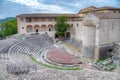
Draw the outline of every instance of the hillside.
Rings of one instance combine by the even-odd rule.
[[[5,22],[10,20],[17,19],[14,17],[6,17],[8,18],[0,19],[0,23]]]

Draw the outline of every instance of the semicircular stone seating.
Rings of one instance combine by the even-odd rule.
[[[30,61],[27,59],[29,59],[28,55],[31,54],[35,56],[37,58],[39,58],[39,54],[44,50],[49,48],[53,45],[53,41],[52,38],[51,38],[46,34],[41,34],[37,35],[32,35],[26,39],[23,40],[18,42],[11,47],[8,52],[8,53],[14,62],[25,62]]]

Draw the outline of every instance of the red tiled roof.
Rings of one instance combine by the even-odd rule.
[[[89,7],[81,9],[79,12],[80,13],[86,13],[94,11],[94,10],[97,8],[93,6],[89,6]]]
[[[98,8],[94,7],[95,6],[91,6],[86,8],[81,9],[79,13],[84,13],[95,12],[99,10],[120,10],[120,8],[118,8],[107,6],[102,7]]]

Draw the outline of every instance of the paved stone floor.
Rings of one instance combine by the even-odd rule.
[[[70,65],[75,64],[80,64],[81,62],[72,55],[64,50],[59,48],[56,48],[49,50],[47,54],[46,54],[48,59],[52,61],[57,62],[63,64],[72,64]]]

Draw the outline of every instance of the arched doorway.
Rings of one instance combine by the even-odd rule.
[[[71,34],[70,36],[70,32],[66,32],[66,38],[70,38]]]
[[[49,24],[51,25],[48,25],[48,31],[53,31],[53,25]]]
[[[28,25],[26,31],[27,29],[27,33],[33,32],[33,28],[32,25]]]
[[[36,29],[36,33],[38,33],[38,29]]]
[[[35,25],[34,28],[34,32],[38,33],[39,31],[39,25]]]
[[[55,39],[60,37],[58,35],[56,32],[55,37]]]
[[[46,31],[47,29],[46,25],[41,25],[41,31]]]

